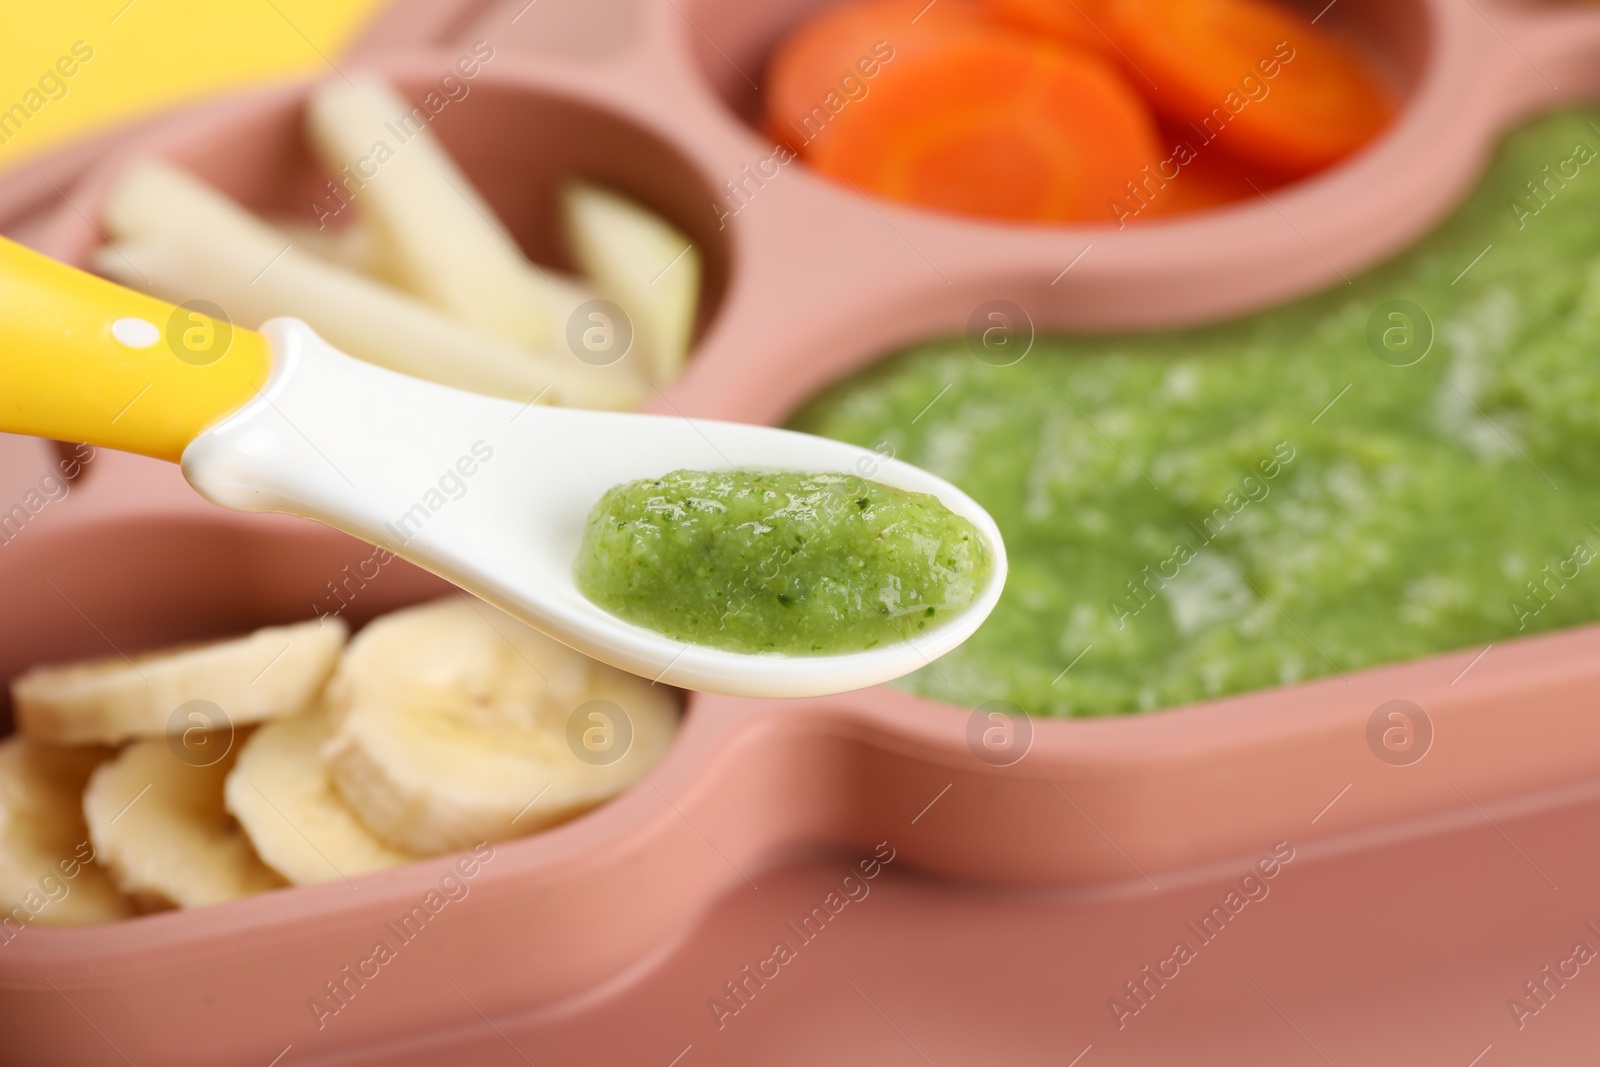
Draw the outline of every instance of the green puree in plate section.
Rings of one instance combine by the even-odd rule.
[[[975,528],[928,495],[898,490],[851,475],[829,474],[676,471],[661,478],[626,483],[607,491],[589,515],[576,569],[577,586],[589,599],[622,618],[680,640],[740,652],[808,655],[856,652],[900,641],[939,625],[970,605],[990,571],[989,549]]]
[[[1170,333],[1042,340],[1017,364],[988,366],[959,339],[922,345],[835,387],[794,416],[793,427],[888,451],[963,487],[997,519],[1008,548],[1010,576],[997,610],[966,644],[902,682],[922,695],[969,706],[1003,698],[1039,715],[1105,715],[1152,709],[1509,639],[1600,619],[1600,109],[1585,107],[1548,114],[1507,137],[1480,186],[1445,225],[1391,262],[1313,297],[1222,325]]]

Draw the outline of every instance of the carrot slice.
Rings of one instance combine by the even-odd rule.
[[[999,22],[1023,30],[1051,37],[1066,45],[1084,48],[1114,56],[1115,50],[1103,25],[1106,0],[985,0],[983,8]]]
[[[870,94],[885,71],[949,36],[983,24],[986,17],[971,0],[869,0],[846,0],[813,16],[784,38],[769,62],[764,90],[765,118],[769,134],[798,151],[831,123],[833,116]]]
[[[1149,215],[1154,218],[1164,218],[1210,210],[1231,203],[1258,199],[1257,189],[1269,192],[1275,184],[1258,182],[1252,187],[1252,177],[1240,164],[1219,153],[1197,155],[1159,195],[1151,199]]]
[[[1239,158],[1292,174],[1304,174],[1338,160],[1363,145],[1389,122],[1395,103],[1371,66],[1351,47],[1297,14],[1264,0],[1106,0],[1106,29],[1135,71],[1131,80],[1164,118],[1191,125],[1198,135]]]
[[[1134,190],[1125,190],[1121,200],[1127,213],[1117,212],[1126,223],[1147,221],[1198,212],[1245,200],[1257,200],[1262,192],[1269,193],[1287,180],[1283,174],[1235,158],[1208,144],[1189,127],[1164,122],[1158,124],[1158,139],[1163,148],[1162,158],[1136,177]]]
[[[871,99],[840,114],[826,135],[809,144],[805,155],[816,169],[876,194],[956,214],[1037,222],[1111,221],[1110,200],[1158,154],[1152,117],[1118,72],[1095,56],[999,29],[979,29],[948,37],[936,46],[902,60],[874,89]]]

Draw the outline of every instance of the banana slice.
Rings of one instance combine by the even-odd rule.
[[[325,751],[335,787],[368,826],[392,846],[424,854],[458,850],[480,842],[509,838],[570,818],[628,787],[649,771],[670,744],[679,722],[673,693],[591,660],[479,601],[454,596],[378,618],[353,640],[327,690],[336,730]]]
[[[322,762],[321,749],[332,733],[327,716],[321,710],[269,723],[256,730],[242,748],[225,784],[226,809],[239,821],[264,862],[297,886],[344,878],[409,862],[418,857],[390,848],[371,834],[335,791]]]
[[[239,726],[304,711],[329,677],[349,632],[336,616],[293,625],[264,628],[242,637],[146,653],[129,660],[119,657],[32,669],[13,681],[12,690],[18,732],[29,739],[55,744],[116,744],[133,737],[159,737],[192,729],[195,719],[174,713],[189,701],[204,701],[216,707],[200,714],[207,727],[215,727],[218,708],[224,721]]]
[[[56,926],[80,925],[110,921],[135,914],[133,903],[116,889],[102,868],[97,866],[80,802],[85,785],[93,769],[111,754],[104,748],[53,748],[13,737],[0,743],[0,910],[0,946],[9,941],[25,922]]]
[[[224,782],[233,765],[238,746],[205,766],[180,757],[166,738],[135,742],[93,772],[82,801],[92,843],[118,886],[146,907],[195,907],[231,900],[284,885],[283,880],[257,857],[248,840],[224,809]],[[204,749],[186,745],[185,753]]]

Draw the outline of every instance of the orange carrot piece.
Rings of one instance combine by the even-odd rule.
[[[1395,103],[1373,69],[1355,49],[1301,15],[1266,0],[1106,0],[1106,29],[1133,68],[1130,79],[1164,118],[1191,125],[1196,134],[1238,158],[1290,174],[1304,174],[1330,164],[1361,147],[1391,120]]]
[[[1261,193],[1268,193],[1288,181],[1285,175],[1237,159],[1208,144],[1187,126],[1163,122],[1158,123],[1158,139],[1163,148],[1162,159],[1139,175],[1132,192],[1125,190],[1122,200],[1127,209],[1126,222],[1143,222],[1203,211],[1241,201],[1258,201]]]
[[[1064,44],[1116,56],[1115,50],[1106,30],[1104,8],[1107,0],[984,0],[984,8],[996,21],[1021,30],[1051,37]]]
[[[1115,69],[1093,55],[1002,29],[977,29],[947,37],[939,44],[903,60],[873,90],[872,96],[838,116],[830,130],[807,146],[806,157],[816,169],[872,193],[955,214],[1034,222],[1111,222],[1110,202],[1120,188],[1158,155],[1153,121],[1145,106]]]
[[[1276,186],[1258,182],[1252,188],[1251,177],[1237,164],[1218,153],[1199,157],[1182,171],[1162,194],[1152,199],[1150,217],[1163,218],[1196,213],[1247,200],[1259,200],[1257,189],[1269,191]]]
[[[835,114],[871,93],[882,73],[948,36],[982,24],[986,19],[972,0],[869,0],[846,0],[808,19],[783,39],[769,61],[764,89],[764,111],[768,133],[799,151],[805,142],[819,135]]]

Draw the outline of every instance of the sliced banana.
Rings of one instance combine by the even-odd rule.
[[[30,670],[11,683],[18,732],[29,739],[56,744],[116,744],[128,739],[182,733],[200,723],[213,728],[217,712],[202,710],[199,719],[173,713],[191,701],[205,701],[219,709],[224,720],[238,726],[305,711],[331,673],[349,634],[344,623],[334,616],[298,624],[264,628],[246,636],[143,654],[129,660],[120,656]]]
[[[327,716],[320,710],[267,724],[257,729],[242,748],[225,784],[226,806],[243,827],[261,858],[291,883],[301,885],[345,878],[410,862],[417,857],[389,847],[372,834],[337,794],[322,763],[321,750],[332,733]]]
[[[118,886],[146,907],[197,907],[239,898],[283,885],[283,880],[258,858],[249,841],[224,808],[224,783],[237,755],[238,745],[206,766],[178,756],[177,747],[164,738],[135,742],[93,772],[82,802],[92,844]],[[204,751],[204,746],[185,746],[184,752]]]
[[[111,754],[104,748],[55,748],[12,737],[0,743],[0,910],[0,945],[11,940],[25,923],[60,926],[105,922],[135,914],[133,903],[116,889],[103,869],[96,866],[81,803],[84,787],[93,769]]]
[[[393,846],[419,853],[438,853],[519,835],[567,819],[623,790],[648,772],[669,746],[678,726],[677,703],[671,691],[590,660],[482,602],[454,596],[378,618],[353,640],[327,690],[336,730],[325,751],[333,780],[343,798],[375,833]]]

